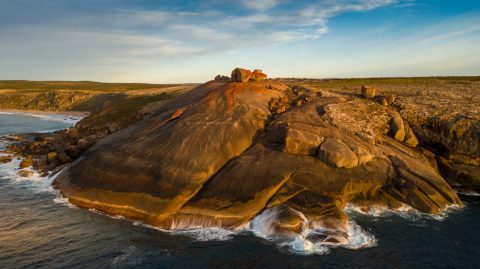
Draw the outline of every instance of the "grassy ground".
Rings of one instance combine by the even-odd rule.
[[[0,109],[40,110],[45,111],[79,111],[94,112],[114,103],[122,102],[140,96],[145,96],[144,101],[148,103],[148,98],[153,102],[157,100],[157,95],[161,95],[167,93],[171,96],[187,91],[195,86],[195,84],[155,84],[133,83],[104,83],[85,81],[32,81],[11,80],[7,81],[0,81]]]

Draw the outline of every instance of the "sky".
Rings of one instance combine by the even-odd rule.
[[[234,1],[220,0],[187,1],[183,0],[41,0],[0,0],[0,79],[55,80],[88,80],[110,82],[182,83],[208,81],[218,74],[229,75],[233,68],[262,69],[271,77],[325,78],[415,76],[480,75],[480,0],[238,0]]]

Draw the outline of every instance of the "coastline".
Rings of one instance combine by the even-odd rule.
[[[0,108],[0,114],[2,113],[6,113],[6,114],[10,113],[15,114],[22,114],[29,115],[27,114],[41,115],[50,116],[48,115],[67,116],[78,117],[82,117],[82,118],[90,115],[91,113],[90,112],[76,111],[52,111],[34,110],[30,110],[12,109],[8,109]]]

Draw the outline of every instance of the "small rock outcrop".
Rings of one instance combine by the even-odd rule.
[[[219,81],[228,81],[231,79],[227,76],[222,75],[218,74],[220,75],[215,76],[214,80]]]
[[[386,106],[390,105],[389,104],[386,98],[382,96],[378,96],[377,98],[377,102],[382,105]]]
[[[388,105],[390,105],[395,101],[396,97],[392,95],[387,95],[386,97],[385,95],[386,102],[387,100]]]
[[[254,79],[255,81],[259,81],[267,78],[267,75],[260,69],[255,69],[253,72]]]
[[[362,86],[361,89],[361,94],[363,98],[368,99],[374,98],[376,95],[376,89],[375,87],[367,86]]]

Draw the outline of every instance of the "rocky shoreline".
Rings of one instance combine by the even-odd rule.
[[[311,241],[338,244],[348,242],[349,220],[343,209],[352,203],[366,212],[375,207],[399,210],[407,206],[428,214],[439,214],[449,207],[463,205],[454,189],[480,191],[480,126],[477,111],[470,109],[468,115],[455,102],[444,104],[450,115],[441,117],[431,105],[426,109],[407,93],[393,94],[372,86],[358,85],[355,92],[320,89],[299,83],[266,79],[266,75],[260,70],[234,69],[231,78],[220,76],[170,101],[138,110],[130,121],[90,121],[86,118],[71,129],[50,134],[22,135],[5,152],[24,159],[20,166],[32,166],[44,174],[77,160],[59,175],[54,184],[70,202],[79,206],[136,219],[161,228],[176,229],[196,226],[235,229],[241,227],[266,210],[275,211],[269,223],[272,236],[293,237],[301,235]],[[428,104],[436,96],[420,96]]]

